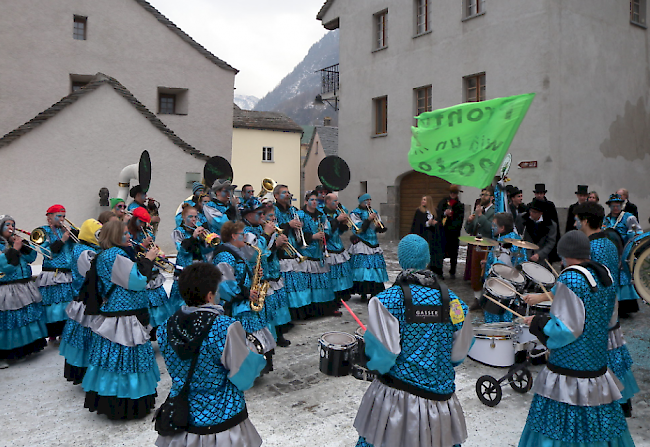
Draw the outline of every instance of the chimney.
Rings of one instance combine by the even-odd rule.
[[[332,120],[332,118],[330,117],[325,117],[323,121],[323,125],[328,127],[331,126]]]

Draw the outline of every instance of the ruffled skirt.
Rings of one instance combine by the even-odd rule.
[[[250,420],[251,419],[247,419],[236,426],[226,431],[214,434],[200,435],[185,432],[177,434],[173,436],[159,436],[154,444],[158,447],[259,447],[262,443],[262,439]]]
[[[352,288],[353,286],[352,267],[349,261],[342,262],[344,263],[334,264],[330,265],[330,275],[331,287],[334,292],[339,292],[346,291]]]
[[[376,253],[371,255],[361,254],[353,254],[350,261],[352,272],[352,277],[354,284],[353,289],[353,293],[359,294],[363,296],[369,294],[373,296],[384,290],[384,282],[389,280],[387,273],[385,260],[382,253]]]
[[[28,355],[41,350],[46,346],[47,328],[45,322],[45,313],[44,308],[41,302],[34,302],[20,309],[0,311],[0,359],[18,359],[26,357]]]
[[[621,391],[622,398],[618,403],[623,403],[633,397],[640,390],[632,372],[632,367],[633,361],[626,345],[624,344],[616,348],[607,351],[608,366],[612,371],[624,387]]]
[[[59,349],[59,354],[65,358],[64,371],[64,378],[76,385],[82,381],[89,363],[89,359],[92,346],[93,332],[88,328],[83,326],[76,321],[69,319],[66,323],[61,338]]]
[[[438,401],[428,400],[408,393],[404,391],[391,388],[376,380],[368,387],[361,403],[354,424],[359,434],[368,444],[380,446],[423,447],[450,447],[464,442],[468,438],[464,415],[460,404],[455,394],[448,401]]]
[[[74,296],[74,292],[71,283],[63,283],[40,287],[39,289],[42,296],[42,301],[45,307],[47,323],[55,323],[60,321],[64,321],[68,318],[65,310],[69,302],[71,302]]]

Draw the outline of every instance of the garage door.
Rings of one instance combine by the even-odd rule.
[[[437,177],[430,176],[418,172],[414,172],[403,177],[400,186],[400,238],[409,233],[413,219],[415,211],[419,206],[422,196],[427,195],[432,196],[435,207],[444,198],[448,196],[450,183]]]

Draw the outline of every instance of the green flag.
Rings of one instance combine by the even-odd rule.
[[[535,95],[531,93],[479,102],[472,102],[430,112],[423,113],[417,117],[419,127],[412,127],[411,148],[408,155],[409,162],[414,170],[443,179],[455,184],[482,188],[490,184],[507,152],[512,141]]]

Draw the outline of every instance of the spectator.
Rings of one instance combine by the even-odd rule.
[[[442,223],[437,218],[437,211],[433,206],[433,199],[429,196],[422,196],[420,207],[416,209],[410,233],[419,235],[426,240],[429,246],[430,258],[430,263],[428,268],[442,278],[443,274],[442,270],[444,255],[444,239],[442,227]]]

